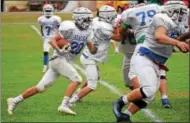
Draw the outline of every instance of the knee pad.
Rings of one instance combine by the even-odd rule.
[[[73,77],[69,79],[72,80],[74,82],[82,83],[82,77],[79,75],[77,74]]]
[[[97,86],[98,80],[87,80],[87,85],[88,83],[87,87],[93,90],[96,90]]]
[[[37,84],[36,87],[38,90],[38,92],[42,93],[43,91],[44,93],[45,87],[45,86],[41,84]]]
[[[146,102],[143,100],[138,100],[131,102],[136,105],[138,108],[143,109],[141,108],[146,108],[147,106],[147,102]]]
[[[155,87],[151,87],[153,86],[149,87],[151,86],[145,86],[141,88],[140,89],[141,93],[143,96],[143,98],[150,98],[154,96],[157,91],[157,88]]]

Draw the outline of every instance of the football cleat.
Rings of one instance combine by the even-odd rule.
[[[168,99],[161,99],[163,107],[166,108],[172,108],[172,107]]]
[[[8,109],[7,110],[9,115],[13,115],[13,111],[16,105],[13,101],[15,99],[13,98],[8,98],[7,101]]]
[[[116,116],[119,112],[120,114],[122,109],[125,105],[122,99],[122,98],[123,97],[120,98],[116,101],[114,102],[113,107],[113,111]]]
[[[74,115],[76,115],[76,113],[69,108],[69,107],[65,105],[62,105],[58,107],[58,111],[64,113]]]
[[[73,102],[69,102],[69,104],[68,104],[70,108],[76,105],[77,104]]]
[[[113,105],[113,112],[117,120],[115,121],[118,122],[131,122],[130,117],[128,114],[122,113],[121,112],[122,109],[125,105],[122,99],[122,96],[121,98],[114,102]]]
[[[117,117],[116,122],[119,123],[132,123],[131,119],[130,121],[130,116],[128,114],[122,113],[121,112],[120,117]]]

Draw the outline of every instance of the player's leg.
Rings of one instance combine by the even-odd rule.
[[[59,75],[54,71],[51,69],[49,69],[44,75],[43,77],[37,85],[30,88],[25,91],[16,97],[12,98],[8,98],[7,100],[8,106],[8,112],[11,116],[13,113],[13,109],[14,111],[15,106],[24,100],[34,95],[35,95],[40,92],[43,92],[45,88],[46,88],[52,84],[56,79]]]
[[[160,86],[159,90],[161,94],[161,98],[162,104],[164,108],[171,108],[172,107],[170,102],[169,101],[167,93],[168,89],[167,90],[167,85],[166,72],[165,71],[161,69],[160,72]]]
[[[48,44],[48,39],[44,39],[43,48],[43,72],[46,72],[48,68],[49,52],[50,48],[51,47],[49,43]]]
[[[87,81],[85,80],[82,84],[80,88],[77,89],[77,92],[79,92],[79,91],[87,86]]]
[[[72,97],[73,97],[78,94],[79,91],[87,86],[87,81],[85,81],[87,80],[83,81],[82,86],[81,84],[81,88],[80,86],[73,94]],[[81,99],[78,100],[82,102],[83,102],[83,101],[82,97]]]
[[[128,53],[124,55],[123,58],[122,71],[123,69],[123,77],[124,83],[126,87],[132,88],[132,84],[128,75],[129,74],[130,66],[131,59],[132,55],[132,53]]]
[[[137,68],[137,70],[136,70],[135,61],[134,60],[136,59],[132,59],[132,57],[137,55],[138,50],[141,45],[139,43],[135,48],[135,49],[132,56],[131,55],[130,67],[128,75],[129,78],[132,86],[131,89],[134,89],[139,88],[139,81],[137,75],[138,75],[136,71],[140,68]]]
[[[139,108],[133,110],[136,110],[141,109],[147,106],[147,101],[143,100],[147,98],[148,98],[152,99],[154,96],[160,85],[158,76],[159,74],[159,73],[155,71],[159,71],[159,70],[158,66],[154,65],[151,61],[144,57],[140,56],[139,56],[135,59],[139,62],[136,62],[137,68],[139,68],[138,72],[137,70],[139,82],[140,88],[136,88],[126,95],[121,97],[119,100],[114,103],[114,106],[113,111],[115,115],[118,120],[129,120],[130,115],[124,116],[121,112],[121,108],[122,110],[123,106],[131,102],[137,106]],[[130,113],[132,114],[131,111]],[[155,67],[152,67],[153,66]],[[125,119],[126,118],[128,119]]]
[[[78,72],[77,71],[73,66],[72,64],[68,63],[66,59],[64,58],[58,58],[60,64],[58,64],[58,73],[60,73],[60,75],[64,76],[71,80],[71,82],[68,86],[65,92],[64,97],[61,104],[58,108],[58,111],[63,112],[70,114],[71,114],[75,115],[76,113],[72,111],[69,107],[69,101],[74,92],[82,81],[82,79]]]
[[[130,78],[131,86],[129,86],[131,90],[138,88],[139,88],[140,84],[139,86],[139,80],[137,76],[137,73],[135,69],[135,62],[132,61],[135,60],[131,58],[130,67],[130,69],[128,75],[129,80]],[[140,108],[136,105],[133,103],[129,103],[129,105],[127,109],[127,110],[124,111],[124,113],[128,114],[129,118],[130,117],[140,110]],[[133,54],[137,54],[136,53],[134,50],[135,53]]]
[[[128,75],[129,78],[131,83],[131,86],[128,87],[132,90],[138,88],[139,88],[139,80],[137,76],[137,73],[135,69],[135,64],[133,62],[134,58],[133,60],[131,57],[132,61],[130,64],[130,69]],[[140,110],[140,108],[134,104],[133,103],[129,103],[128,109],[123,112],[129,115],[129,117],[133,115]]]
[[[79,100],[83,98],[83,97],[87,95],[93,91],[95,91],[97,87],[97,85],[99,78],[99,71],[98,66],[97,66],[95,61],[90,59],[87,59],[82,56],[81,57],[81,63],[84,65],[85,69],[85,73],[87,80],[87,86],[82,89],[78,92],[78,94],[73,97],[72,98],[70,101],[70,105],[72,106],[74,104]]]

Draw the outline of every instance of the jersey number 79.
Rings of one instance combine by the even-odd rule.
[[[146,24],[146,20],[151,18],[151,20],[156,13],[156,11],[154,10],[149,10],[147,11],[143,11],[136,13],[136,16],[141,18],[141,26],[147,25]]]

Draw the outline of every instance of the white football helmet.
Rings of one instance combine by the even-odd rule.
[[[54,9],[52,5],[50,4],[46,4],[46,6],[45,4],[43,8],[44,14],[46,17],[51,17],[54,13]]]
[[[129,6],[130,8],[134,8],[138,3],[138,1],[134,0],[130,1],[129,2]]]
[[[80,8],[75,9],[73,13],[72,17],[76,25],[77,26],[81,29],[85,30],[88,29],[92,21],[93,15],[91,11],[87,8],[83,7],[78,7]]]
[[[164,12],[177,24],[178,24],[184,20],[187,15],[187,8],[184,3],[185,2],[179,1],[169,1],[165,3],[163,7],[163,12]]]
[[[130,1],[129,2],[129,7],[131,8],[143,6],[147,4],[148,4],[147,0],[142,0],[140,1],[136,0],[132,0]]]
[[[111,23],[111,25],[117,16],[117,14],[114,8],[110,6],[106,5],[102,5],[104,6],[100,7],[98,16],[101,21],[106,21],[104,22]]]

